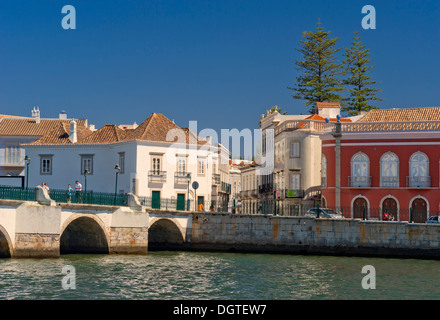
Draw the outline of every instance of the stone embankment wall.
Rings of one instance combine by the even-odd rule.
[[[350,219],[317,219],[306,217],[283,217],[263,215],[247,215],[225,214],[195,213],[193,217],[190,249],[196,250],[214,250],[247,252],[288,253],[301,254],[346,255],[392,257],[440,259],[440,224],[413,224],[402,222],[365,221]]]

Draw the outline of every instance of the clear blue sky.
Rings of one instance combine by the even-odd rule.
[[[256,128],[260,114],[275,104],[292,114],[308,113],[302,101],[294,100],[286,87],[293,85],[298,74],[294,63],[300,57],[296,51],[304,30],[313,30],[319,17],[324,28],[340,39],[338,45],[342,47],[350,45],[354,31],[361,31],[362,40],[372,51],[371,59],[376,67],[372,75],[379,81],[385,101],[379,104],[381,108],[439,106],[440,36],[440,1],[394,1],[320,0],[300,1],[292,0],[242,1],[238,0],[196,1],[177,0],[147,1],[50,0],[14,1],[0,1],[0,113],[29,116],[33,105],[39,105],[43,117],[57,117],[60,110],[66,110],[70,117],[86,118],[98,127],[108,124],[140,123],[153,112],[163,113],[181,126],[188,126],[189,120],[198,120],[199,128],[230,129]],[[374,5],[377,12],[377,30],[362,30],[362,8],[366,4]],[[65,30],[61,28],[62,6],[71,4],[76,8],[76,30]]]

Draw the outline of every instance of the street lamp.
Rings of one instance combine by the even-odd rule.
[[[190,211],[190,206],[189,191],[189,186],[191,178],[191,174],[189,172],[187,175],[188,186],[187,197],[187,211]]]
[[[27,154],[25,157],[26,167],[26,189],[28,189],[28,183],[29,179],[28,174],[29,176],[29,170],[30,158]]]
[[[87,194],[87,177],[89,174],[89,170],[87,169],[84,170],[85,184],[85,194]]]
[[[116,176],[115,189],[114,204],[116,205],[116,200],[117,190],[118,176],[120,169],[119,165],[117,163],[115,167],[116,168],[114,168],[116,172]]]

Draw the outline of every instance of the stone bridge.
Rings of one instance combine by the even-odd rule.
[[[36,202],[8,200],[0,200],[0,257],[58,257],[62,254],[79,253],[91,253],[146,254],[148,250],[161,249],[183,249],[190,242],[191,234],[192,212],[172,212],[148,211],[142,207],[120,207],[74,204],[43,204]]]

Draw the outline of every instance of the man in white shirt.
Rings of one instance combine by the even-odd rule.
[[[78,182],[80,181],[76,181],[75,184],[75,189],[76,193],[77,201],[82,202],[82,187],[81,183]]]

